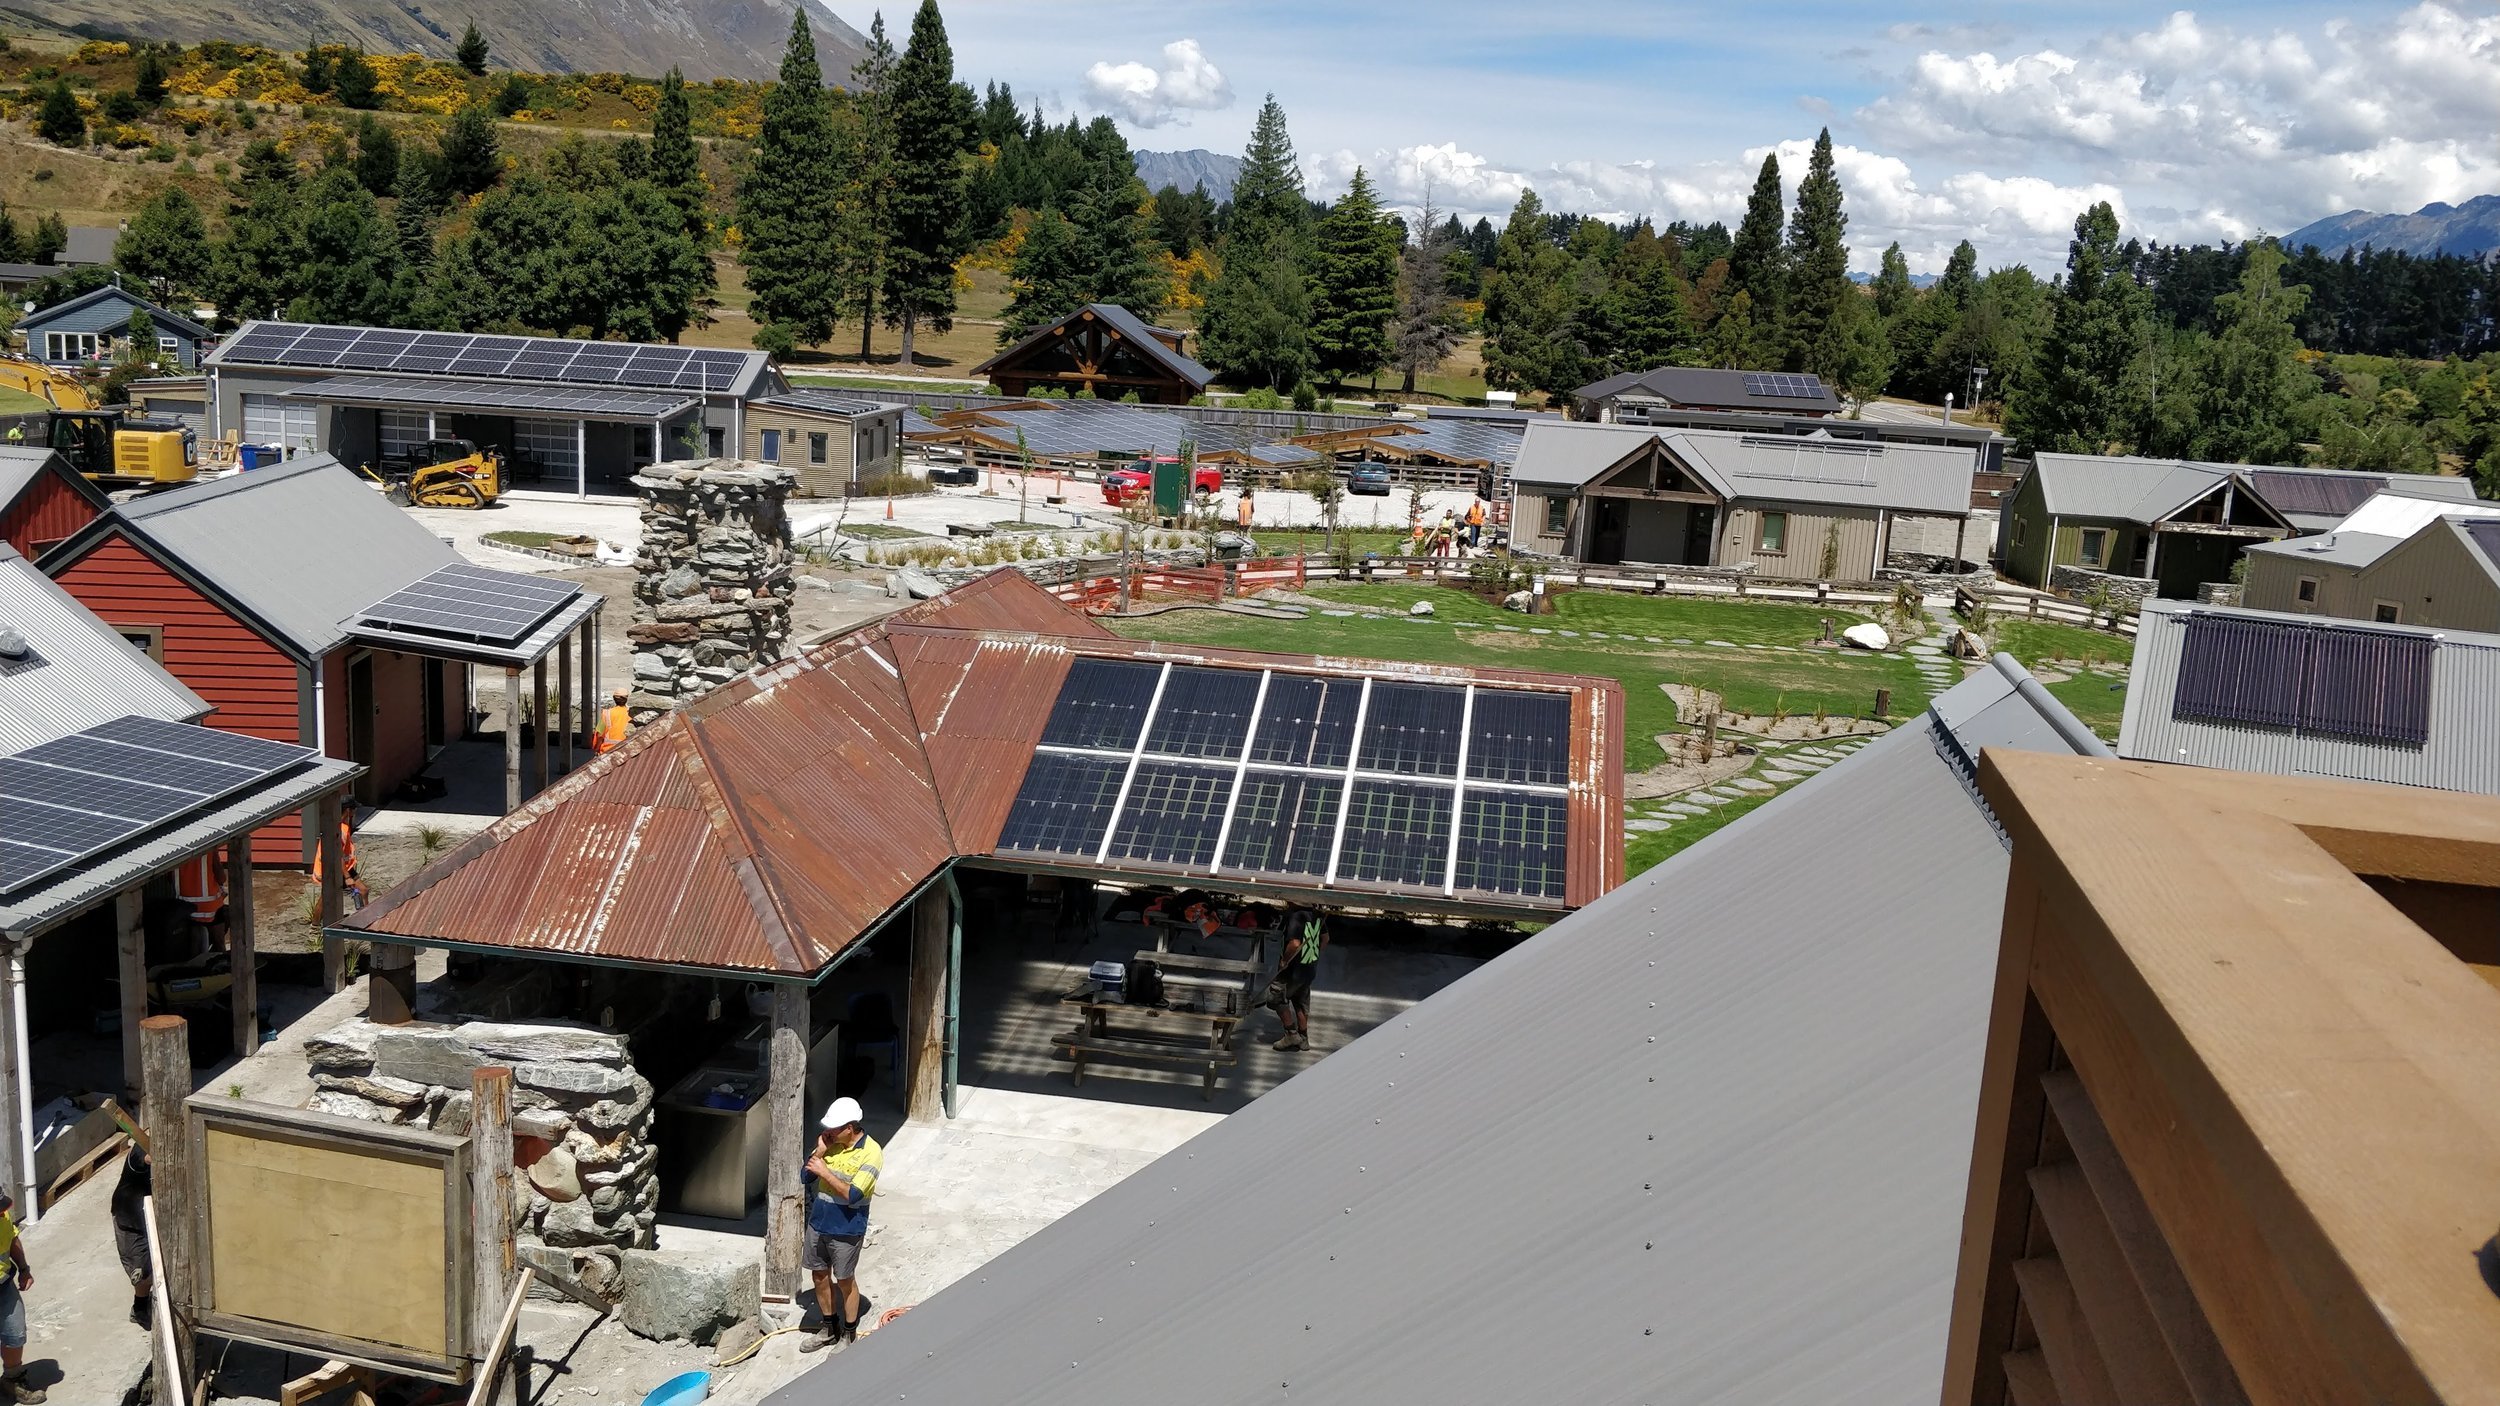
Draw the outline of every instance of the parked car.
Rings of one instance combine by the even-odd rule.
[[[1349,470],[1346,490],[1350,495],[1387,497],[1391,492],[1390,476],[1387,466],[1376,464],[1357,464]]]
[[[1131,501],[1150,502],[1152,494],[1151,464],[1176,462],[1167,459],[1139,461],[1139,467],[1126,467],[1104,471],[1099,479],[1106,504],[1122,507]],[[1195,469],[1193,490],[1195,494],[1210,495],[1221,493],[1223,487],[1221,469],[1200,465]]]

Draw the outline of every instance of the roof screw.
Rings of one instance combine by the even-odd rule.
[[[1652,1184],[1648,1183],[1644,1183],[1644,1192],[1650,1191],[1653,1189]]]
[[[1645,1250],[1654,1250],[1654,1242],[1645,1242],[1644,1247]]]
[[[1653,1330],[1645,1327],[1644,1332],[1644,1336],[1652,1336]]]

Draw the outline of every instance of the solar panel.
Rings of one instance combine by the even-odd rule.
[[[1221,864],[1226,870],[1318,876],[1326,873],[1343,783],[1337,779],[1302,774],[1251,770],[1243,778]]]
[[[1465,703],[1465,690],[1447,686],[1378,682],[1373,686],[1367,711],[1359,766],[1363,769],[1416,775],[1455,776],[1457,769],[1460,732]]]
[[[1822,399],[1826,392],[1818,376],[1787,373],[1744,373],[1744,384],[1748,394],[1771,398]]]
[[[1162,669],[1158,664],[1081,657],[1072,662],[1040,739],[1041,745],[1130,750],[1136,746]]]
[[[1250,713],[1259,696],[1259,673],[1175,666],[1168,676],[1147,743],[1147,751],[1178,756],[1235,758],[1239,756],[1249,731]]]
[[[363,624],[494,644],[516,644],[580,594],[574,585],[462,564],[447,565],[368,608],[359,619]]]
[[[618,384],[713,392],[732,389],[750,363],[751,353],[654,345],[263,322],[227,341],[224,360],[485,378],[505,377],[598,384]]]
[[[1439,887],[1446,877],[1453,792],[1445,786],[1408,782],[1358,781],[1352,790],[1337,874],[1340,881]]]
[[[1091,857],[1098,851],[1128,766],[1123,759],[1046,752],[1033,755],[1016,799],[1001,830],[999,849]]]
[[[1467,776],[1470,780],[1558,785],[1567,783],[1570,745],[1570,700],[1564,695],[1477,688],[1469,721]]]
[[[1317,678],[1297,675],[1272,674],[1249,758],[1253,762],[1329,768],[1344,767],[1351,756],[1354,726],[1362,689],[1361,680]]]
[[[239,791],[315,755],[310,749],[152,719],[127,717],[0,759],[0,891],[13,889],[73,865],[98,852]]]
[[[1564,798],[1511,792],[1470,790],[1465,797],[1458,844],[1455,888],[1559,900],[1565,893],[1567,807]]]
[[[1232,768],[1170,763],[1140,762],[1111,838],[1106,856],[1203,870],[1213,859],[1225,809],[1235,785]]]

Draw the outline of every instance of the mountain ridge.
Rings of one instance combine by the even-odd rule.
[[[2485,194],[2455,205],[2435,201],[2410,214],[2352,210],[2315,221],[2280,239],[2288,250],[2314,245],[2324,254],[2337,257],[2349,249],[2364,247],[2422,255],[2444,253],[2477,258],[2500,249],[2500,194]]]
[[[1196,149],[1181,151],[1160,152],[1139,150],[1133,153],[1137,174],[1150,192],[1169,184],[1185,192],[1202,184],[1211,198],[1220,204],[1229,198],[1243,165],[1242,157]]]

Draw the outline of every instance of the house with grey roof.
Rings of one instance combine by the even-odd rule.
[[[2007,658],[1938,696],[1931,710],[1389,1020],[878,1329],[769,1399],[771,1406],[902,1400],[1080,1406],[1189,1398],[1440,1406],[1460,1402],[1870,1402],[1928,1406],[1946,1396],[1948,1344],[2009,868],[2007,843],[1973,788],[1982,748],[2106,755],[2106,749]]]
[[[1816,375],[1708,368],[1667,366],[1615,375],[1579,388],[1573,393],[1575,417],[1586,421],[1642,423],[1652,413],[1671,410],[1756,411],[1787,415],[1827,416],[1844,408],[1835,392]]]
[[[973,368],[972,375],[986,377],[1010,397],[1044,391],[1072,394],[1088,389],[1098,398],[1116,401],[1133,394],[1144,404],[1184,405],[1205,391],[1214,373],[1184,352],[1184,333],[1152,326],[1124,307],[1096,302],[1042,327]]]
[[[803,386],[748,402],[740,458],[792,468],[799,475],[795,493],[805,497],[843,497],[882,475],[900,472],[905,407],[831,389]]]
[[[2494,746],[2493,719],[2500,714],[2500,633],[2328,619],[2315,616],[2149,600],[2140,615],[2117,752],[2126,758],[2288,776],[2319,776],[2500,795],[2500,746]],[[2500,519],[2473,519],[2478,551],[2500,551]]]
[[[2060,567],[2154,582],[2153,592],[2165,598],[2193,598],[2199,585],[2227,581],[2243,549],[2323,530],[2373,494],[2389,489],[2455,501],[2472,501],[2472,485],[2464,479],[2215,463],[2139,457],[2041,453],[2005,505],[1998,540],[1999,566],[2007,575],[2038,588],[2057,587]]]
[[[2449,629],[2500,632],[2500,504],[2421,496],[2392,490],[2373,496],[2321,534],[2249,547],[2241,603],[2255,609]]]
[[[632,493],[625,481],[642,466],[665,460],[728,456],[744,440],[745,406],[754,399],[788,391],[788,383],[762,352],[606,341],[250,321],[206,355],[208,434],[272,448],[278,455],[330,454],[349,464],[369,465],[406,455],[429,439],[458,437],[503,453],[507,481],[577,492]]]
[[[31,358],[62,369],[117,359],[127,347],[133,312],[144,312],[153,330],[150,350],[168,371],[197,366],[201,341],[209,335],[206,326],[119,286],[104,286],[21,317],[16,330]]]
[[[1514,548],[1590,563],[1744,569],[1766,576],[1818,580],[1873,580],[1893,554],[1896,527],[1905,518],[1967,523],[1976,455],[1967,448],[1840,439],[1825,435],[1769,435],[1548,421],[1529,424],[1512,465]]]

